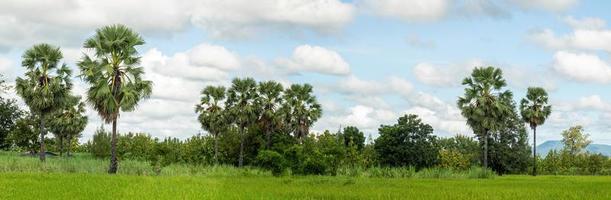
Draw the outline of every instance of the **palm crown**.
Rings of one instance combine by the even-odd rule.
[[[280,119],[278,116],[280,110],[280,106],[283,102],[282,96],[283,88],[281,84],[277,82],[273,81],[267,81],[259,83],[258,90],[258,95],[255,101],[257,105],[258,111],[259,122],[261,126],[266,133],[267,148],[271,148],[271,136],[276,129],[274,128],[279,125]]]
[[[203,128],[208,131],[215,136],[219,133],[226,122],[226,118],[224,115],[224,110],[221,103],[225,98],[225,87],[219,86],[220,87],[208,86],[201,91],[202,96],[198,105],[196,105],[196,113],[200,113],[198,118]]]
[[[37,114],[44,114],[61,107],[65,102],[71,88],[72,84],[70,79],[71,73],[70,69],[64,64],[59,63],[63,56],[59,48],[48,44],[38,44],[27,50],[22,57],[22,66],[26,68],[25,78],[18,77],[16,80],[16,91],[18,95],[22,97],[25,103],[30,107],[31,111]]]
[[[322,114],[322,109],[316,98],[313,94],[313,89],[311,85],[307,84],[300,85],[298,84],[294,84],[285,91],[284,98],[286,102],[284,110],[286,115],[287,115],[286,120],[289,120],[290,128],[295,132],[295,136],[300,139],[306,136],[309,132],[310,126],[320,118]]]
[[[228,90],[227,107],[231,116],[235,117],[235,121],[238,125],[243,126],[247,126],[255,117],[256,112],[254,106],[256,94],[256,82],[253,78],[249,78],[241,79],[237,78],[232,81],[232,87]]]
[[[141,99],[148,98],[152,92],[152,82],[141,78],[144,73],[143,68],[139,66],[140,62],[140,58],[135,47],[144,44],[144,40],[139,35],[123,25],[114,25],[101,28],[96,31],[96,35],[86,40],[83,46],[94,51],[94,55],[85,55],[82,60],[78,64],[81,70],[81,77],[91,85],[87,92],[87,100],[107,123],[119,117],[119,111],[133,111]]]
[[[480,68],[475,68],[470,77],[464,79],[462,84],[467,86],[465,89],[465,97],[460,97],[457,103],[459,108],[462,110],[462,115],[467,118],[467,123],[477,132],[488,130],[493,130],[497,124],[497,121],[508,113],[512,112],[512,108],[506,104],[512,97],[512,93],[507,90],[503,91],[502,88],[506,86],[506,82],[502,77],[502,72],[500,69],[492,67]]]
[[[547,105],[548,101],[548,95],[544,88],[536,87],[530,87],[528,89],[526,98],[522,99],[520,105],[520,109],[523,120],[531,126],[531,128],[544,124],[546,119],[551,113],[551,106]]]

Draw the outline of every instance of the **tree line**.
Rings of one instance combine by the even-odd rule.
[[[57,143],[56,151],[70,155],[70,150],[88,151],[97,157],[110,159],[109,174],[117,173],[119,159],[148,160],[158,169],[173,163],[186,163],[198,165],[211,165],[226,164],[239,166],[252,165],[269,169],[280,175],[288,170],[297,174],[335,174],[339,166],[364,167],[378,166],[423,168],[438,167],[461,169],[479,165],[501,173],[525,173],[530,170],[536,176],[538,164],[547,163],[536,156],[536,129],[543,124],[552,111],[545,88],[530,87],[519,105],[513,100],[513,93],[507,89],[501,69],[493,67],[477,67],[463,80],[464,94],[456,102],[476,138],[459,135],[451,138],[440,138],[434,135],[432,126],[423,122],[417,115],[407,114],[399,118],[395,124],[379,126],[377,138],[365,143],[365,136],[357,127],[349,126],[334,133],[328,131],[311,135],[310,127],[324,114],[310,84],[293,84],[287,87],[275,81],[258,82],[252,78],[234,78],[229,86],[208,86],[202,89],[200,101],[193,108],[206,135],[197,135],[183,141],[173,138],[158,139],[144,133],[119,135],[117,124],[122,112],[134,111],[140,101],[151,96],[153,81],[143,79],[144,71],[137,48],[145,42],[138,33],[123,25],[110,25],[96,30],[95,34],[84,42],[83,46],[91,54],[84,54],[77,65],[80,72],[77,76],[88,85],[84,99],[72,94],[72,71],[60,61],[63,57],[59,48],[48,44],[38,44],[25,51],[22,57],[22,65],[26,70],[24,76],[16,78],[15,90],[29,108],[29,112],[20,110],[13,100],[2,98],[0,149],[18,148],[39,153],[40,160],[44,162],[48,143]],[[86,126],[85,103],[94,109],[106,124],[112,124],[111,132],[99,128],[90,141],[81,146],[75,141]],[[533,130],[533,149],[528,146],[528,135],[525,124]],[[46,135],[49,130],[57,139],[50,142]],[[579,154],[567,154],[573,157]]]

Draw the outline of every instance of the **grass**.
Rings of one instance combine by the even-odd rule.
[[[237,168],[230,166],[207,167],[176,164],[164,168],[159,176],[153,173],[151,165],[145,162],[122,160],[118,175],[106,175],[108,161],[94,159],[84,153],[71,158],[49,158],[46,163],[40,163],[36,157],[24,157],[8,152],[0,152],[0,199],[611,199],[611,176],[494,176],[488,171],[476,167],[466,171],[456,171],[444,169],[427,169],[416,172],[413,168],[371,168],[367,169],[343,168],[338,171],[338,176],[295,176],[273,177],[270,172],[254,168]]]
[[[0,152],[0,173],[30,172],[39,173],[75,173],[98,174],[102,175],[106,174],[109,161],[105,160],[96,159],[87,154],[77,154],[72,158],[49,157],[45,163],[41,163],[37,157],[21,156],[13,152]],[[214,176],[235,177],[254,176],[267,177],[272,176],[271,172],[251,167],[237,168],[233,166],[196,166],[184,164],[173,164],[163,168],[160,175],[155,172],[149,162],[125,160],[120,162],[118,174],[125,175],[150,176]],[[427,178],[460,179],[495,178],[493,171],[474,168],[464,171],[459,171],[439,168],[427,169],[416,172],[415,168],[398,168],[376,167],[366,169],[355,167],[340,168],[337,173],[337,177],[364,178]]]
[[[611,199],[611,177],[564,177],[542,176],[538,177],[518,176],[506,176],[493,179],[395,179],[373,178],[321,177],[316,176],[296,177],[231,177],[147,176],[84,174],[32,173],[1,173],[0,178],[0,199]]]
[[[48,157],[46,163],[41,163],[37,157],[21,156],[12,152],[0,152],[0,173],[22,173],[26,172],[43,173],[80,173],[106,175],[109,161],[105,160],[96,159],[87,154],[77,154],[73,157],[69,158],[53,157]],[[254,176],[271,176],[271,172],[249,167],[242,168],[238,168],[231,166],[196,166],[181,164],[173,164],[163,168],[159,176]],[[157,176],[149,162],[126,160],[120,162],[118,174],[123,175],[150,176]]]

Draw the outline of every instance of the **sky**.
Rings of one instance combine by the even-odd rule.
[[[92,36],[97,28],[112,24],[125,24],[141,34],[147,44],[138,48],[147,79],[154,81],[153,96],[141,102],[136,111],[122,114],[117,128],[121,132],[144,132],[156,137],[176,137],[184,139],[206,131],[201,129],[194,111],[201,89],[208,85],[229,85],[234,77],[252,77],[260,81],[275,80],[286,86],[295,83],[310,83],[323,109],[323,116],[313,125],[312,132],[333,131],[349,125],[359,127],[367,136],[376,137],[380,124],[393,124],[403,114],[417,114],[434,128],[434,133],[441,137],[473,134],[456,106],[456,99],[465,92],[461,82],[474,67],[491,66],[501,68],[516,101],[524,97],[529,86],[543,87],[548,90],[553,111],[546,123],[538,128],[537,141],[560,140],[562,130],[581,124],[594,143],[611,144],[611,57],[611,31],[609,27],[611,2],[574,0],[365,0],[342,1],[338,0],[181,0],[115,0],[99,1],[77,0],[2,0],[0,4],[0,72],[10,85],[24,73],[20,57],[26,49],[38,43],[47,43],[61,47],[65,62],[78,74],[76,63],[87,49],[82,49],[83,41]],[[88,106],[89,123],[80,141],[89,140],[96,128],[104,124],[93,110]],[[74,93],[83,95],[87,87],[80,79],[74,77]],[[13,90],[4,95],[18,99]]]

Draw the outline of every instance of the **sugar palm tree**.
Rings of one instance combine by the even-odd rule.
[[[214,138],[214,162],[218,165],[218,138],[220,133],[224,131],[227,127],[227,119],[224,106],[220,104],[224,101],[226,97],[225,92],[226,91],[225,87],[219,86],[218,87],[212,86],[207,86],[202,90],[201,95],[200,103],[196,105],[195,111],[199,114],[198,119],[201,124],[202,128],[208,131]]]
[[[237,125],[239,129],[240,139],[240,143],[239,166],[242,167],[243,165],[244,151],[244,147],[245,129],[253,123],[256,118],[255,104],[256,92],[256,81],[251,78],[239,79],[241,78],[237,78],[232,80],[232,85],[228,91],[228,96],[226,104],[233,123]]]
[[[267,81],[259,83],[258,88],[258,95],[256,101],[258,112],[258,121],[262,128],[266,133],[266,146],[268,149],[271,148],[272,142],[272,135],[276,129],[275,128],[278,124],[280,119],[279,114],[280,107],[283,101],[282,96],[283,88],[281,84],[277,82],[273,81]]]
[[[105,123],[112,123],[111,156],[110,166],[108,172],[111,174],[116,174],[118,167],[118,162],[116,153],[117,139],[117,120],[119,119],[121,111],[128,112],[135,110],[140,100],[148,98],[152,92],[152,82],[147,80],[142,79],[144,72],[143,68],[139,66],[140,60],[136,46],[144,44],[144,41],[138,33],[123,25],[111,25],[96,30],[96,34],[85,41],[84,48],[94,51],[94,55],[85,55],[78,64],[81,71],[80,77],[89,84],[86,100],[98,113]]]
[[[25,51],[22,57],[22,66],[26,68],[25,77],[18,77],[16,80],[16,92],[23,100],[33,114],[38,116],[39,121],[40,141],[40,150],[39,152],[40,160],[44,162],[46,152],[44,140],[47,131],[45,125],[48,115],[64,105],[72,86],[70,78],[71,74],[70,69],[64,64],[60,66],[60,61],[63,57],[59,48],[48,44],[38,44]]]
[[[306,137],[309,132],[309,128],[322,116],[322,109],[316,98],[313,94],[313,89],[311,85],[307,84],[299,85],[301,84],[292,84],[285,92],[284,96],[285,104],[283,109],[287,117],[285,120],[289,120],[288,125],[293,132],[295,136],[300,142]]]
[[[68,102],[63,109],[56,113],[50,121],[50,128],[55,135],[59,140],[60,152],[60,157],[64,151],[64,140],[67,140],[68,144],[67,149],[67,155],[70,156],[70,152],[72,140],[74,137],[78,137],[85,128],[88,122],[88,118],[85,114],[85,104],[81,101],[81,97],[77,96],[71,96]]]
[[[502,70],[492,67],[479,67],[474,69],[470,77],[465,78],[461,84],[466,86],[464,96],[458,99],[457,104],[462,114],[467,120],[467,124],[472,128],[474,132],[483,143],[483,167],[488,168],[488,142],[490,132],[495,130],[500,124],[504,117],[508,116],[513,112],[511,106],[507,105],[512,96],[511,92],[502,88],[506,86],[506,83],[502,76]]]
[[[551,105],[548,105],[548,95],[544,88],[538,87],[528,87],[526,98],[522,98],[520,105],[520,109],[522,120],[530,126],[533,131],[533,176],[536,176],[536,138],[536,134],[537,126],[544,124],[546,119],[548,118],[551,113]]]

